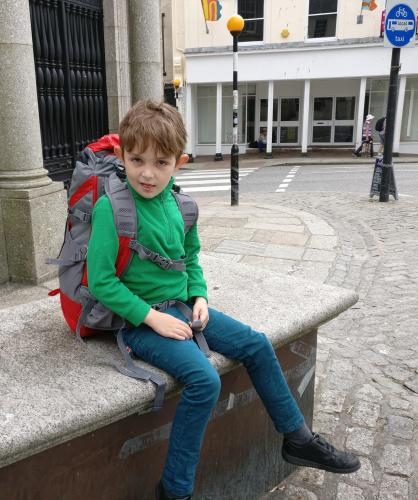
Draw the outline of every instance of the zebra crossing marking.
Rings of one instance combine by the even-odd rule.
[[[275,190],[276,193],[281,193],[285,192],[289,185],[293,180],[299,168],[302,168],[299,166],[295,166],[290,170],[286,176],[281,182],[279,185],[278,189]]]
[[[230,190],[230,171],[229,167],[224,169],[208,169],[188,171],[181,171],[176,175],[175,180],[181,187],[184,192],[198,192],[221,191],[225,191]],[[257,167],[239,168],[239,180],[259,169]]]

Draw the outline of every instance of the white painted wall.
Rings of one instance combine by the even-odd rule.
[[[338,3],[337,30],[337,38],[340,39],[354,38],[373,37],[380,36],[380,30],[381,14],[385,7],[385,0],[375,0],[378,8],[373,11],[362,9],[363,20],[363,24],[357,24],[357,17],[360,13],[361,1],[347,0],[339,0]]]
[[[239,81],[245,81],[292,80],[344,78],[354,78],[384,76],[388,76],[390,71],[391,49],[385,47],[380,43],[375,45],[336,47],[331,48],[325,47],[295,50],[249,51],[239,53]],[[187,54],[188,81],[195,83],[215,83],[221,81],[230,81],[232,72],[232,53],[225,53],[211,54]],[[401,74],[418,74],[418,46],[411,49],[404,49],[401,53]]]
[[[180,34],[185,34],[184,48],[213,47],[231,45],[231,37],[226,26],[228,18],[236,13],[237,0],[222,0],[222,16],[218,22],[208,22],[209,33],[207,34],[200,0],[172,0],[173,6],[173,11],[179,13],[174,18],[174,31],[178,30]],[[264,43],[282,43],[304,41],[307,37],[308,13],[309,0],[264,0]],[[373,11],[363,10],[363,24],[357,25],[357,17],[360,13],[361,0],[357,1],[351,0],[339,0],[338,5],[336,39],[372,37],[379,36],[381,13],[384,8],[385,0],[376,0],[378,8]],[[281,34],[283,29],[289,30],[289,35],[286,39]]]

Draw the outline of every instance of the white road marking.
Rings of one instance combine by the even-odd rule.
[[[286,175],[286,176],[279,185],[278,190],[277,188],[275,192],[285,192],[287,188],[292,181],[297,172],[300,167],[301,166],[296,166],[291,169]]]
[[[225,184],[226,181],[229,182],[229,179],[215,179],[191,180],[187,179],[187,180],[178,179],[178,183],[181,187],[189,185],[195,185],[216,184]],[[247,175],[243,175],[239,177],[241,178],[240,179],[246,176]]]
[[[230,168],[224,168],[220,169],[214,169],[194,170],[180,171],[175,178],[175,182],[178,183],[184,192],[205,192],[226,191],[230,190]],[[242,179],[247,176],[258,170],[258,167],[239,168],[239,179]]]
[[[203,187],[205,186],[199,187],[186,187],[182,190],[187,193],[190,192],[199,192],[218,191],[225,191],[230,190],[230,186],[209,186]]]
[[[228,178],[230,177],[230,173],[225,173],[227,174],[209,175],[178,175],[177,174],[176,179],[188,179],[186,180],[193,179],[211,179],[224,178]],[[240,176],[243,175],[243,176],[247,175],[252,172],[241,172],[240,170]]]
[[[207,169],[197,170],[199,169],[193,170],[180,170],[179,173],[181,175],[186,175],[205,174],[209,174],[226,173],[230,172],[230,168],[224,168],[220,169]],[[238,169],[240,170],[238,171],[254,171],[258,169],[258,167],[242,167]]]

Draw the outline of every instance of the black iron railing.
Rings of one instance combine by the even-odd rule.
[[[108,126],[103,29],[103,13],[101,0],[29,0],[31,17],[33,43],[44,165],[53,180],[62,180],[67,183],[71,175],[77,155],[88,144],[108,132]]]

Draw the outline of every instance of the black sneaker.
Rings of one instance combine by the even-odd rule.
[[[337,450],[322,437],[314,432],[312,440],[308,444],[301,446],[297,446],[288,441],[284,441],[282,449],[282,456],[284,460],[292,464],[308,467],[316,468],[335,473],[352,473],[358,470],[361,465],[359,460],[355,455]]]
[[[167,492],[166,491],[161,481],[157,484],[155,492],[157,500],[190,500],[192,499],[191,495],[184,496],[180,497],[177,496],[173,496]]]

